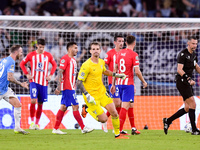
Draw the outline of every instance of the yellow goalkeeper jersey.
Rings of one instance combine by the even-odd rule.
[[[83,83],[83,84],[87,92],[96,99],[98,99],[105,95],[106,89],[104,85],[103,86],[102,77],[102,73],[106,70],[105,65],[105,64],[104,60],[100,59],[99,60],[98,64],[92,62],[90,58],[84,62],[81,67],[79,72],[78,79],[84,82]]]

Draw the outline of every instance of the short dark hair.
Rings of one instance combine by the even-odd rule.
[[[102,45],[98,42],[94,41],[95,42],[91,42],[89,46],[89,49],[91,49],[91,46],[94,45],[99,45],[100,48],[101,46]]]
[[[188,39],[189,42],[191,39],[198,40],[196,36],[189,36]]]
[[[37,39],[37,44],[40,45],[38,44],[42,45],[45,45],[45,40],[43,39]]]
[[[10,52],[13,53],[16,51],[18,51],[21,46],[22,45],[14,45],[10,48]]]
[[[121,35],[117,35],[115,36],[114,37],[114,41],[117,41],[117,38],[125,38]]]
[[[76,42],[69,42],[66,47],[68,51],[69,47],[70,47],[74,45],[78,45],[77,44]]]
[[[131,43],[135,42],[136,39],[133,35],[129,35],[126,37],[126,41],[128,45],[133,44]]]

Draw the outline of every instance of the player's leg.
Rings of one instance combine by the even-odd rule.
[[[29,129],[35,130],[35,124],[34,120],[35,116],[35,106],[37,101],[38,91],[35,83],[33,82],[31,82],[30,85],[30,94],[31,100],[30,109],[30,113],[31,123]]]
[[[43,102],[47,102],[47,86],[41,86],[43,85],[36,84],[38,92],[38,107],[36,113],[36,119],[35,126],[35,130],[40,130],[39,123],[41,116],[42,112]]]
[[[192,133],[190,134],[195,135],[200,135],[200,131],[197,129],[195,121],[195,115],[196,103],[194,99],[194,96],[191,97],[185,100],[185,104],[186,102],[189,106],[189,116],[192,128]]]
[[[171,123],[176,119],[187,113],[189,110],[189,104],[188,106],[186,102],[185,105],[186,103],[185,108],[180,109],[170,117],[168,118],[163,118],[164,133],[166,134],[168,133],[168,129]],[[184,101],[192,96],[193,96],[193,92],[191,87],[188,83],[188,85],[182,82],[181,79],[177,78],[176,82],[176,86],[178,90],[182,96]]]
[[[80,126],[81,128],[81,132],[84,133],[89,133],[93,131],[95,129],[91,128],[90,128],[86,126],[85,126],[79,112],[79,105],[72,105],[73,111],[73,113],[74,117]]]
[[[8,91],[3,98],[11,104],[14,108],[14,113],[15,125],[14,132],[17,133],[25,134],[29,134],[29,132],[23,130],[23,128],[22,130],[20,126],[21,118],[21,104],[19,100],[16,96],[17,95],[12,95],[12,93],[14,93],[9,87]]]
[[[64,103],[61,99],[61,104],[60,108],[57,113],[56,118],[56,120],[54,128],[52,132],[54,134],[68,134],[66,132],[62,132],[59,128],[60,125],[62,121],[64,114],[67,109],[68,108],[64,105],[66,104],[62,104]]]
[[[134,118],[134,112],[133,107],[134,109],[134,104],[132,101],[130,104],[130,108],[128,110],[128,114],[129,120],[132,130],[131,134],[133,135],[137,135],[140,134],[140,131],[137,130],[135,125]]]
[[[81,128],[81,132],[84,133],[88,133],[93,131],[95,129],[90,128],[85,126],[79,112],[79,108],[78,101],[76,95],[75,90],[67,90],[68,92],[68,100],[69,98],[68,102],[68,106],[69,105],[73,104],[72,105],[74,118],[76,119]]]

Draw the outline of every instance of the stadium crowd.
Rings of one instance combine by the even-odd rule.
[[[0,11],[0,15],[16,15],[51,16],[106,16],[112,17],[116,16],[121,17],[196,17],[200,17],[200,0],[1,0]]]

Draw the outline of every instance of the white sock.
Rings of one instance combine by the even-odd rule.
[[[15,128],[20,128],[21,114],[21,107],[17,108],[14,108],[14,114],[15,124]]]

